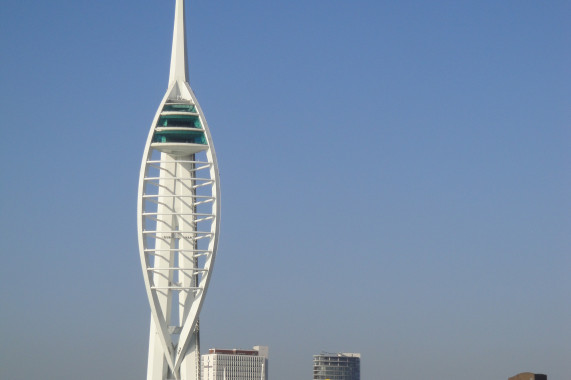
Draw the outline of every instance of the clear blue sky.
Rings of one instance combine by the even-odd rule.
[[[213,279],[202,313],[202,348],[269,345],[271,380],[310,380],[312,355],[322,351],[362,353],[362,380],[407,380],[418,378],[453,380],[506,379],[522,370],[548,374],[550,380],[568,380],[571,375],[571,43],[571,2],[563,1],[222,1],[193,1],[187,6],[191,84],[208,118],[219,159],[222,182],[222,233]],[[150,123],[167,85],[174,2],[165,0],[73,1],[4,1],[0,15],[0,107],[4,140],[0,152],[0,379],[30,379],[135,380],[144,379],[150,314],[140,271],[136,232],[136,195],[140,161]]]

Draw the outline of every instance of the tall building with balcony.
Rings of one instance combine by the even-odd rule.
[[[360,380],[360,353],[321,353],[323,354],[313,356],[313,380]]]
[[[269,351],[267,346],[254,346],[253,350],[231,349],[220,349],[214,348],[210,349],[208,354],[202,355],[202,370],[203,380],[268,380],[268,356]]]

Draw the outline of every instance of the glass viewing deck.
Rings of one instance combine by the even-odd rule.
[[[184,155],[193,154],[207,149],[208,147],[206,138],[195,105],[187,103],[177,103],[171,102],[164,105],[156,125],[151,145],[153,148],[166,153],[178,155]]]
[[[201,128],[200,121],[198,115],[186,114],[173,114],[165,115],[161,114],[157,123],[157,127],[178,127],[197,128]]]
[[[162,130],[160,131],[156,131],[153,137],[153,142],[166,143],[181,143],[202,144],[207,145],[206,139],[202,131],[182,130]]]

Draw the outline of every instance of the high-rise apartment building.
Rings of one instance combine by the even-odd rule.
[[[252,350],[230,349],[218,349],[214,348],[210,349],[208,354],[202,355],[202,370],[203,380],[268,380],[268,355],[269,351],[267,346],[254,346]]]
[[[319,355],[314,355],[313,360],[313,380],[360,380],[360,353],[338,353],[334,354],[330,353],[324,353]]]

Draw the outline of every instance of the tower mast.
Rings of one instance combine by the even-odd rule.
[[[185,82],[188,83],[188,69],[186,45],[186,31],[184,13],[184,7],[185,9],[184,0],[176,0],[174,25],[172,47],[170,68],[169,81],[169,87],[177,81]]]

